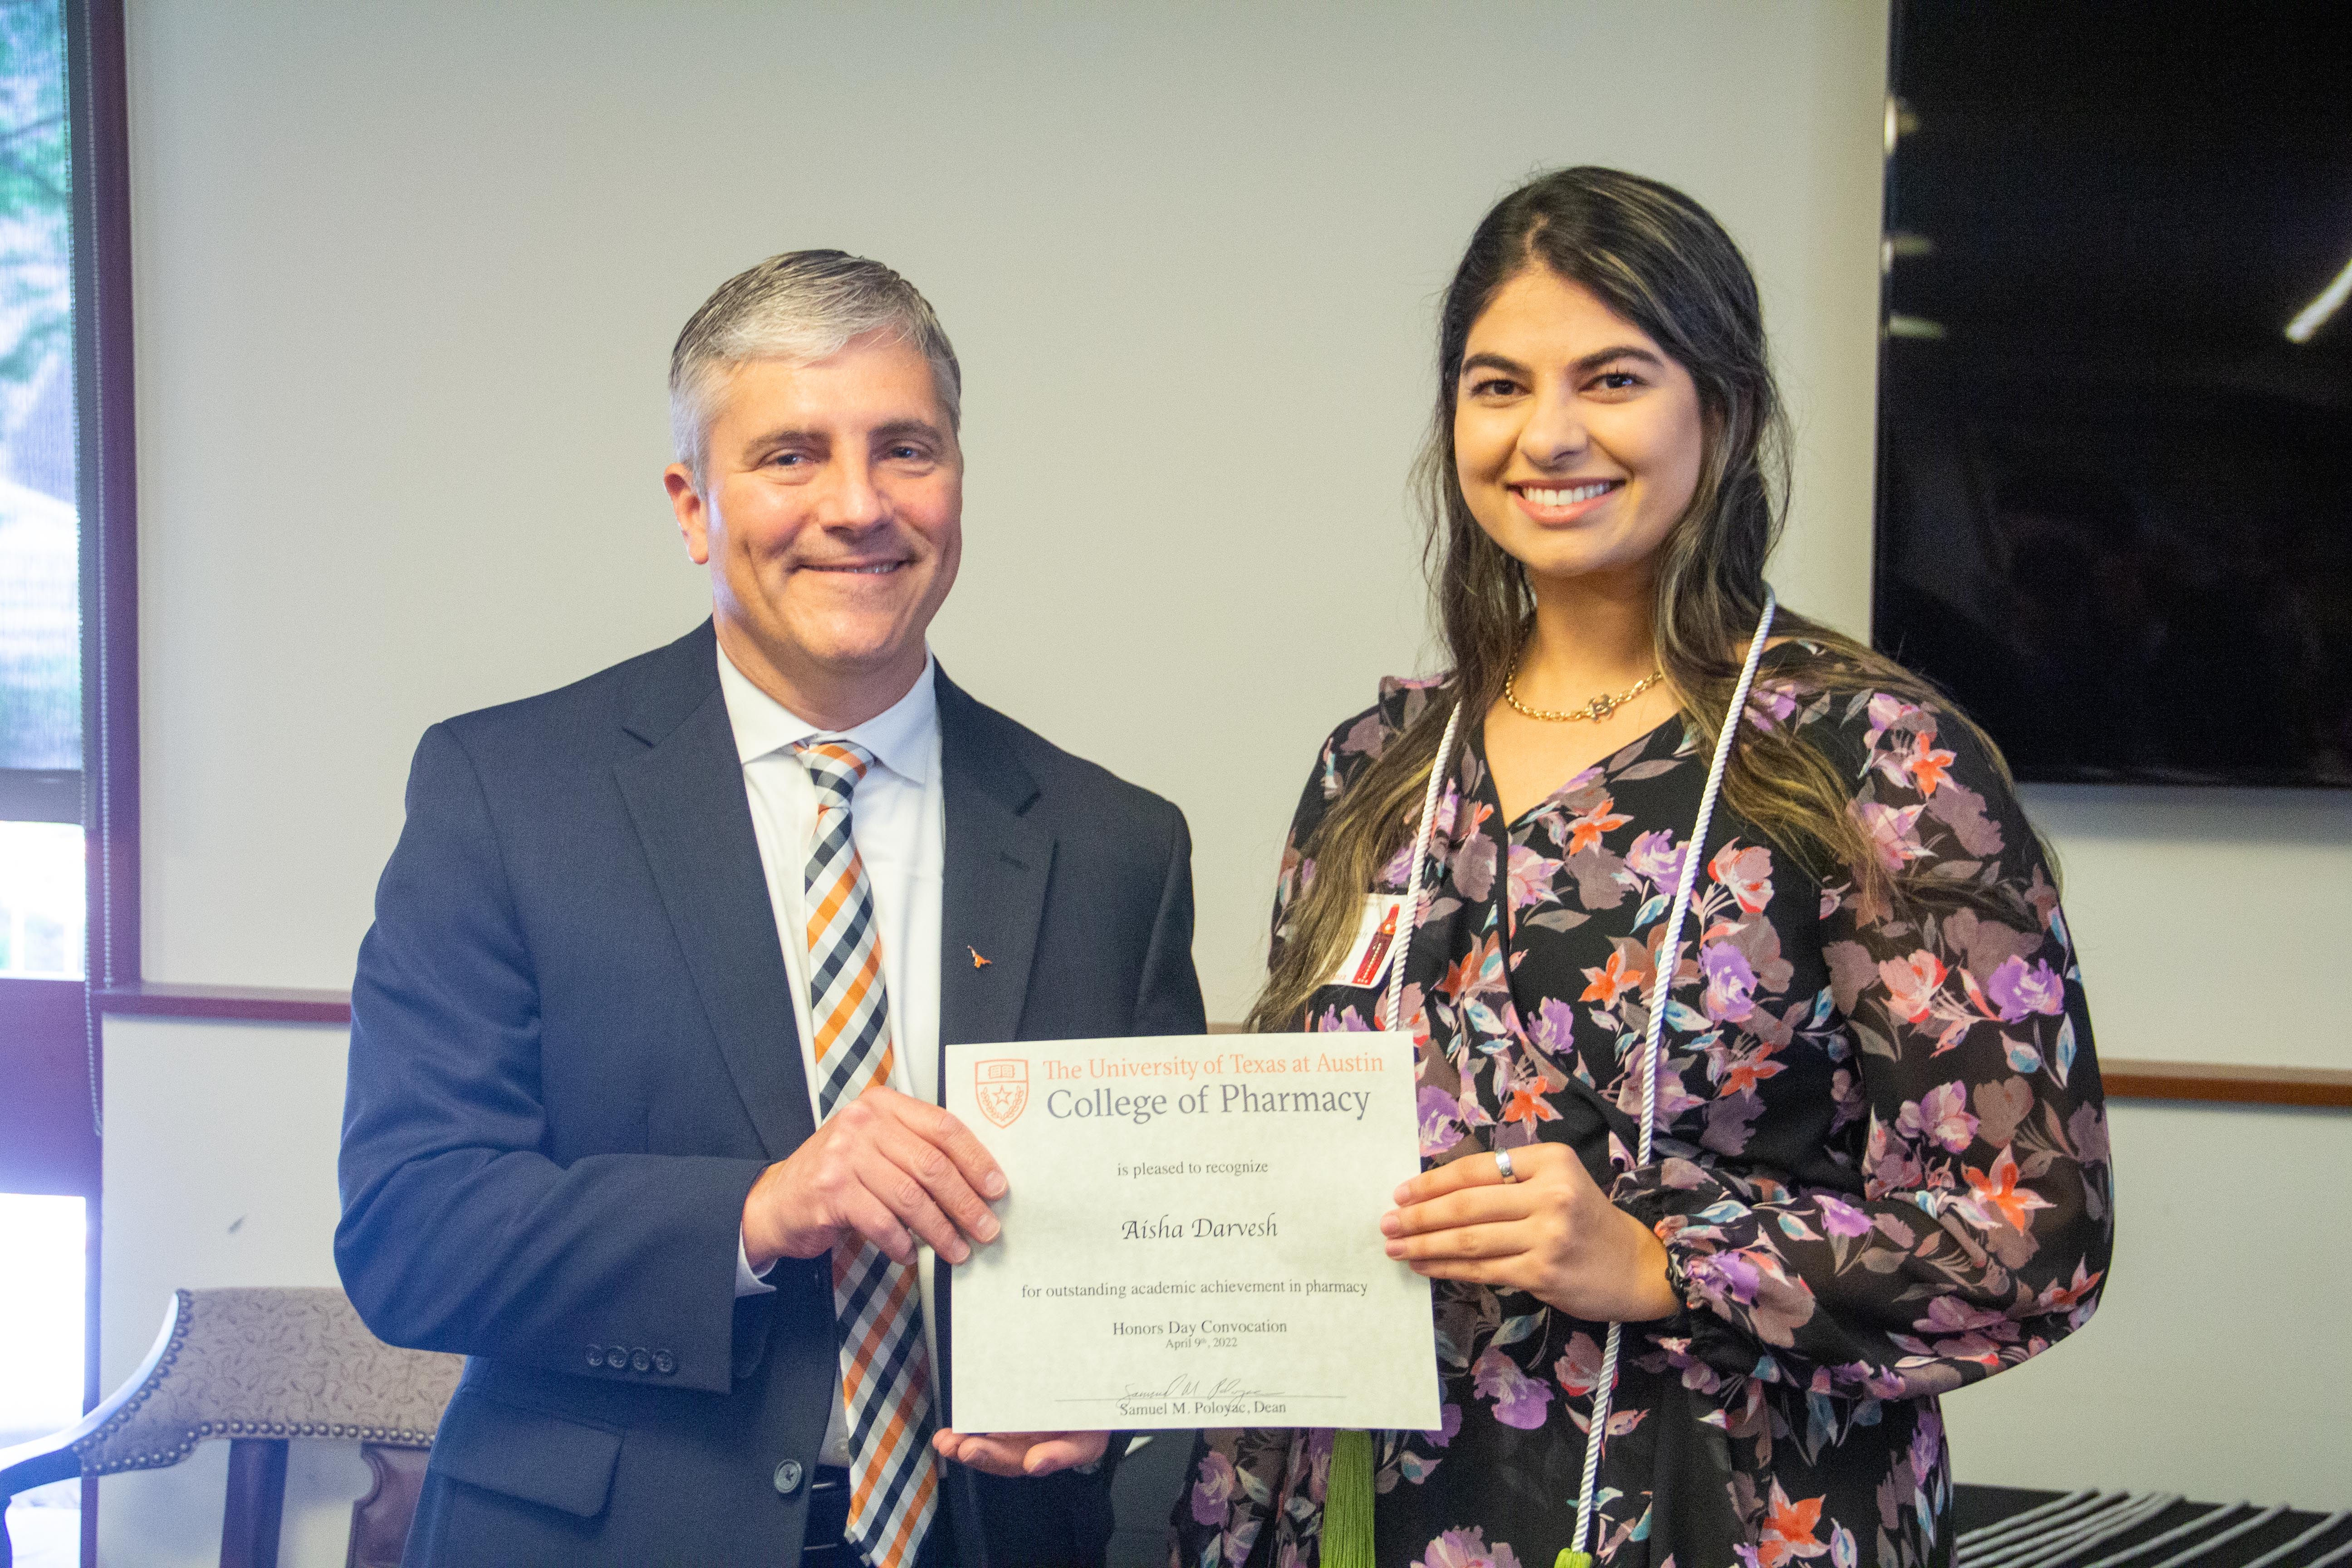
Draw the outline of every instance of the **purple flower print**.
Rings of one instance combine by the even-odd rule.
[[[1442,1405],[1440,1427],[1428,1438],[1433,1447],[1448,1447],[1461,1429],[1463,1419],[1462,1406],[1456,1402],[1447,1402]]]
[[[1752,1302],[1763,1278],[1754,1263],[1737,1251],[1727,1250],[1692,1258],[1685,1266],[1685,1276],[1703,1294],[1743,1303]]]
[[[1963,1083],[1948,1082],[1931,1088],[1917,1102],[1905,1102],[1897,1118],[1897,1130],[1913,1138],[1927,1137],[1952,1154],[1965,1152],[1977,1138],[1980,1121],[1965,1109],[1967,1089]]]
[[[1433,844],[1450,844],[1462,797],[1458,784],[1449,778],[1432,827]]]
[[[1307,1447],[1307,1483],[1311,1495],[1328,1495],[1328,1472],[1334,1451],[1336,1433],[1328,1428],[1309,1433]]]
[[[1412,1568],[1521,1568],[1520,1561],[1508,1544],[1498,1542],[1490,1547],[1486,1541],[1483,1527],[1447,1530],[1425,1549],[1423,1556],[1415,1562]]]
[[[1344,1009],[1328,1008],[1318,1022],[1314,1026],[1316,1032],[1370,1032],[1370,1026],[1353,1005]]]
[[[1585,1332],[1572,1332],[1567,1346],[1554,1366],[1554,1374],[1563,1390],[1571,1396],[1580,1398],[1589,1394],[1598,1383],[1603,1358],[1601,1346]]]
[[[1868,1234],[1873,1227],[1872,1220],[1864,1211],[1828,1194],[1815,1194],[1815,1202],[1824,1230],[1832,1237],[1853,1237]]]
[[[1975,1307],[1950,1296],[1934,1297],[1925,1315],[1915,1321],[1914,1328],[1923,1335],[1949,1335],[1989,1330],[1995,1338],[2014,1339],[2017,1326],[2000,1311]]]
[[[1573,1060],[1575,1019],[1572,1005],[1559,998],[1546,995],[1539,1003],[1532,1023],[1531,1035],[1535,1043],[1554,1055]]]
[[[1637,875],[1650,880],[1662,890],[1678,887],[1684,848],[1675,845],[1673,833],[1665,828],[1638,835],[1625,857],[1625,865]]]
[[[1796,711],[1797,700],[1793,689],[1786,682],[1767,680],[1758,682],[1751,689],[1748,713],[1750,721],[1760,730],[1769,731],[1778,723],[1784,722]]]
[[[1858,803],[1853,809],[1867,833],[1881,861],[1887,870],[1899,872],[1905,865],[1929,853],[1917,836],[1916,825],[1924,806],[1891,808],[1874,802]]]
[[[1684,1084],[1682,1069],[1670,1068],[1661,1070],[1657,1082],[1657,1110],[1660,1127],[1671,1127],[1684,1113],[1709,1103],[1706,1099],[1690,1092]],[[1643,1099],[1639,1075],[1628,1073],[1621,1092],[1619,1105],[1630,1117],[1642,1114]]]
[[[1392,1017],[1386,1026],[1390,1029],[1402,1028],[1414,1036],[1417,1044],[1425,1044],[1429,1037],[1430,1028],[1424,1007],[1424,999],[1421,982],[1413,981],[1406,984],[1402,989],[1398,1001],[1397,1013],[1402,1024]]]
[[[1866,745],[1874,751],[1886,730],[1918,712],[1917,707],[1887,693],[1874,693],[1868,704],[1869,729],[1866,739]]]
[[[1918,1186],[1924,1173],[1914,1144],[1909,1139],[1895,1136],[1887,1124],[1874,1116],[1864,1155],[1864,1168],[1868,1176],[1865,1195],[1874,1201],[1889,1193],[1901,1193]]]
[[[2063,981],[2046,961],[2037,961],[2032,970],[2029,972],[2021,957],[2011,956],[1995,969],[1985,984],[1985,992],[2002,1022],[2016,1022],[2033,1013],[2055,1016],[2064,1011]]]
[[[1239,1477],[1230,1458],[1212,1448],[1203,1456],[1191,1495],[1191,1509],[1193,1519],[1201,1524],[1222,1528],[1229,1517],[1232,1500],[1240,1489]]]
[[[1910,1461],[1916,1475],[1925,1478],[1931,1474],[1938,1464],[1943,1449],[1943,1428],[1940,1415],[1932,1409],[1923,1412],[1914,1434]]]
[[[1419,1091],[1416,1101],[1420,1131],[1420,1152],[1423,1157],[1434,1157],[1444,1153],[1459,1142],[1464,1134],[1464,1128],[1459,1118],[1459,1104],[1454,1097],[1435,1087],[1424,1086]]]
[[[2086,1166],[2106,1163],[2110,1156],[2109,1143],[2105,1119],[2100,1106],[2086,1104],[2077,1108],[2067,1122],[2067,1131],[2078,1160]]]
[[[1499,1423],[1521,1430],[1533,1430],[1543,1426],[1551,1393],[1548,1385],[1528,1376],[1504,1352],[1490,1346],[1472,1366],[1474,1392],[1495,1402],[1494,1417]]]
[[[1521,910],[1548,898],[1560,870],[1560,862],[1547,858],[1523,845],[1515,844],[1510,847],[1508,862],[1508,882],[1511,909]]]
[[[1718,851],[1707,867],[1711,879],[1733,894],[1741,910],[1750,915],[1764,911],[1773,895],[1772,865],[1769,851],[1755,845],[1742,848],[1735,840]]]
[[[1706,982],[1702,1005],[1708,1018],[1720,1023],[1736,1023],[1748,1018],[1754,1012],[1752,995],[1757,978],[1745,954],[1728,942],[1716,942],[1702,948],[1700,962]]]
[[[1492,889],[1496,868],[1496,848],[1493,837],[1479,834],[1465,840],[1456,850],[1452,864],[1451,872],[1454,884],[1465,897],[1475,902],[1486,900]]]

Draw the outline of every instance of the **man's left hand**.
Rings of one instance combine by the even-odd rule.
[[[1106,1432],[1038,1432],[971,1435],[944,1429],[934,1435],[933,1448],[941,1457],[1000,1477],[1040,1477],[1077,1466],[1098,1463],[1105,1456],[1110,1436]]]

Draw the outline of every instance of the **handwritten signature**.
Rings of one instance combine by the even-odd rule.
[[[1267,1391],[1244,1385],[1237,1379],[1224,1378],[1204,1386],[1197,1378],[1180,1374],[1170,1379],[1164,1386],[1129,1383],[1121,1397],[1129,1399],[1160,1398],[1209,1399],[1255,1398],[1267,1395]]]

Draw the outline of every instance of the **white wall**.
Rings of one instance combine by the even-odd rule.
[[[1884,6],[1876,1],[971,7],[390,4],[364,7],[130,0],[140,398],[148,969],[152,979],[342,987],[418,731],[445,714],[548,688],[684,630],[708,603],[660,501],[666,353],[683,317],[727,273],[777,248],[832,243],[890,259],[940,306],[967,367],[968,562],[935,641],[958,677],[994,703],[1183,805],[1197,836],[1201,963],[1213,1016],[1234,1016],[1251,985],[1275,855],[1314,743],[1385,674],[1424,662],[1402,479],[1423,416],[1433,302],[1476,214],[1526,172],[1566,161],[1616,163],[1681,183],[1722,216],[1756,262],[1802,439],[1796,515],[1773,576],[1791,602],[1857,631],[1866,623]],[[2115,1114],[2124,1239],[2110,1304],[2081,1342],[1952,1403],[1962,1478],[2057,1485],[2098,1481],[2351,1505],[2341,1331],[2349,1221],[2294,1194],[2352,1153],[2345,1118],[2124,1105]],[[2029,799],[2057,838],[2107,1054],[2351,1066],[2344,1017],[2308,1000],[2340,957],[2324,898],[2352,873],[2343,797],[2038,789]],[[136,1363],[173,1284],[329,1283],[341,1047],[335,1031],[110,1019],[104,1358],[110,1380]],[[218,1459],[107,1484],[110,1560],[194,1563],[219,1516]],[[341,1502],[365,1484],[355,1458],[325,1448],[295,1479],[309,1524],[288,1568],[340,1561]]]
[[[2099,1048],[2110,1057],[2352,1068],[2352,1013],[2328,1005],[2325,989],[2343,967],[2347,946],[2337,900],[2352,874],[2352,795],[2326,791],[2036,785],[2023,791],[2030,812],[2059,852],[2066,911],[2083,959]]]
[[[334,1169],[342,1088],[342,1029],[115,1017],[105,1023],[105,1225],[101,1241],[100,1386],[110,1393],[131,1374],[152,1345],[174,1289],[336,1286],[331,1236],[338,1215]],[[217,1563],[229,1445],[213,1440],[175,1468],[107,1477],[100,1482],[100,1561],[110,1568],[207,1568]],[[290,1446],[281,1568],[338,1568],[344,1561],[352,1502],[369,1489],[370,1475],[355,1443],[297,1442]]]
[[[831,244],[881,256],[919,282],[943,312],[967,371],[968,555],[935,642],[974,691],[1185,807],[1197,837],[1201,958],[1214,1017],[1236,1015],[1255,976],[1277,847],[1318,742],[1388,674],[1421,666],[1420,597],[1402,487],[1428,404],[1433,305],[1478,214],[1535,168],[1583,160],[1622,164],[1681,184],[1717,210],[1754,258],[1806,443],[1784,584],[1801,603],[1857,628],[1865,619],[1875,275],[1885,19],[1881,4],[1583,3],[787,6],[408,3],[356,6],[131,0],[130,31],[142,511],[147,968],[152,979],[342,987],[397,823],[408,750],[436,718],[554,686],[684,631],[708,606],[662,500],[667,351],[684,318],[724,276],[777,249]]]
[[[2075,1340],[1946,1401],[1956,1473],[1962,1481],[2039,1488],[2117,1488],[2329,1510],[2352,1508],[2352,1354],[2345,1348],[2346,1300],[2352,1300],[2352,1226],[2336,1195],[2352,1162],[2352,1117],[2340,1112],[2129,1103],[2111,1104],[2111,1141],[2118,1187],[2118,1238],[2109,1287],[2098,1314]]]

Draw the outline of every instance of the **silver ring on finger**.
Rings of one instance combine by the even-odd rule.
[[[1510,1152],[1507,1150],[1497,1149],[1492,1152],[1501,1182],[1505,1184],[1516,1183],[1519,1178],[1515,1172]]]

